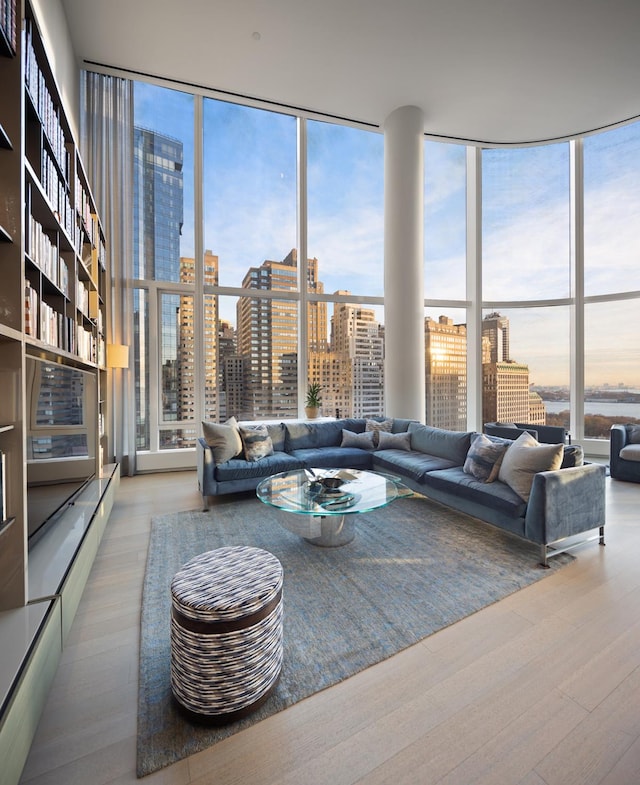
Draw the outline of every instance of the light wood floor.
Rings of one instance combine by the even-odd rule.
[[[511,785],[639,785],[640,777],[640,485],[608,481],[607,547],[592,543],[577,551],[577,560],[568,567],[363,672],[192,757],[143,779],[144,784],[340,785],[350,783],[382,784]],[[124,478],[22,777],[30,785],[89,785],[136,783],[135,766],[139,609],[151,514],[200,507],[193,472]]]

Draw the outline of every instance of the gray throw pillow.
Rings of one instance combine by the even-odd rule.
[[[485,434],[476,434],[473,439],[463,467],[463,471],[483,483],[489,483],[497,479],[502,460],[509,446],[507,442],[499,442],[489,439]]]
[[[267,425],[256,424],[258,425],[240,426],[239,431],[243,446],[245,460],[249,462],[255,462],[274,453],[273,444]]]
[[[551,445],[547,444],[539,444],[535,438],[525,431],[507,450],[502,461],[499,472],[499,479],[513,489],[523,500],[528,502],[534,477],[538,472],[558,470],[562,462],[564,450],[564,444]]]
[[[215,462],[219,464],[223,463],[242,454],[243,448],[242,442],[235,417],[231,417],[223,424],[203,421],[202,424],[204,440],[212,450]]]
[[[379,420],[366,419],[365,431],[369,432],[373,432],[373,446],[378,446],[378,435],[380,431],[388,432],[392,432],[393,418],[388,418],[378,421]]]
[[[341,446],[344,447],[354,447],[367,450],[373,450],[375,445],[374,438],[377,432],[371,431],[356,433],[343,428]]]
[[[411,435],[407,432],[394,434],[383,431],[378,431],[378,441],[377,450],[394,449],[409,451],[411,450]]]

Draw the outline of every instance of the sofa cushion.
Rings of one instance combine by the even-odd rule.
[[[640,444],[640,425],[626,425],[627,435],[627,440],[628,444]]]
[[[408,432],[395,434],[383,431],[379,431],[377,435],[378,436],[376,450],[389,450],[387,449],[411,451],[411,438]]]
[[[310,468],[370,468],[372,463],[372,451],[354,447],[346,447],[336,446],[334,447],[311,448],[296,450],[291,453],[304,466]]]
[[[634,444],[629,444],[625,446],[620,450],[619,457],[625,460],[640,462],[640,444]]]
[[[501,442],[494,440],[483,434],[473,434],[470,447],[462,470],[483,483],[492,482],[497,478],[501,463],[505,453],[509,446],[505,441]]]
[[[239,458],[232,459],[215,467],[215,479],[219,482],[225,482],[267,477],[280,472],[303,468],[303,463],[298,459],[283,452],[274,452],[273,454],[252,462]]]
[[[526,502],[511,488],[505,483],[498,480],[489,484],[481,482],[465,472],[461,467],[454,467],[449,469],[433,471],[424,476],[424,482],[427,496],[429,488],[434,488],[442,492],[453,494],[484,507],[490,508],[513,517],[514,519],[523,518],[526,512]],[[481,513],[477,516],[482,518]]]
[[[373,465],[375,469],[401,475],[420,483],[424,482],[425,476],[431,471],[449,468],[455,465],[452,461],[416,451],[408,451],[394,449],[373,452]]]
[[[212,451],[214,459],[217,464],[221,464],[242,454],[243,446],[237,422],[235,417],[231,417],[224,424],[202,421],[203,434],[205,441]]]
[[[436,428],[418,423],[410,423],[407,430],[411,435],[411,449],[449,460],[459,467],[463,465],[469,449],[471,440],[471,433],[452,431]]]
[[[342,429],[342,436],[341,447],[356,447],[361,449],[370,450],[374,449],[375,445],[375,437],[377,436],[377,432],[373,430],[362,432],[364,433],[356,433],[346,429]]]
[[[295,450],[334,446],[340,446],[342,438],[342,429],[353,431],[357,433],[364,432],[365,428],[365,419],[346,418],[344,419],[317,423],[299,422],[285,422],[285,450],[290,453]]]
[[[266,425],[260,424],[250,425],[239,426],[239,430],[243,446],[244,458],[249,462],[258,461],[274,453],[273,444]]]
[[[499,473],[499,479],[515,491],[524,501],[528,501],[534,476],[539,472],[558,470],[561,466],[564,450],[564,444],[549,445],[541,444],[528,433],[524,432],[507,450],[502,462]]]
[[[266,425],[268,433],[271,438],[274,452],[285,451],[285,427],[283,423],[267,423]]]

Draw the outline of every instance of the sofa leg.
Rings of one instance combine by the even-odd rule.
[[[604,526],[600,526],[602,527],[599,527],[599,543],[601,546],[605,546],[604,531]]]
[[[541,548],[541,557],[540,566],[545,569],[549,569],[547,550],[547,545],[542,543]]]
[[[203,502],[204,506],[203,508],[203,512],[208,512],[209,510],[209,496],[207,495],[203,495]]]

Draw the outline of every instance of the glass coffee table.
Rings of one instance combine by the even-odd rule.
[[[354,539],[356,515],[386,506],[406,490],[400,481],[391,476],[369,471],[353,469],[326,469],[314,468],[288,471],[274,475],[261,481],[257,487],[257,497],[266,504],[292,514],[283,518],[281,522],[284,527],[316,546],[333,547],[345,545]]]

